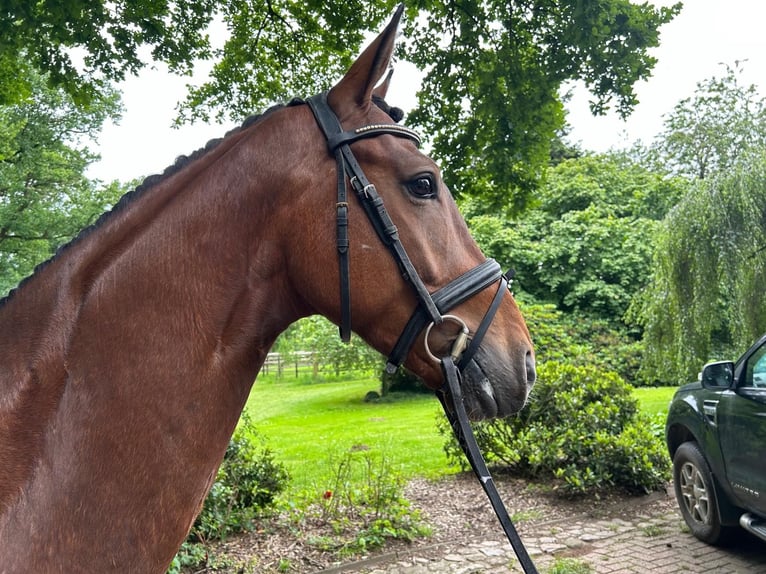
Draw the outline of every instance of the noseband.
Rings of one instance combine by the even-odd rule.
[[[418,305],[389,355],[386,368],[387,372],[394,372],[403,362],[420,332],[429,326],[443,323],[447,312],[500,280],[500,284],[493,301],[469,343],[467,328],[462,320],[452,315],[446,317],[460,325],[463,335],[458,337],[450,353],[461,370],[466,366],[478,348],[499,306],[508,284],[496,261],[488,259],[433,293],[429,292],[415,269],[400,240],[397,229],[390,217],[374,185],[369,182],[349,146],[358,140],[386,134],[409,139],[419,146],[421,142],[419,135],[408,128],[395,124],[373,124],[345,132],[327,102],[326,93],[308,99],[308,103],[327,140],[328,150],[336,158],[337,170],[336,236],[340,270],[340,290],[341,306],[340,337],[347,342],[351,337],[351,297],[349,256],[347,180],[381,241],[389,249],[398,265],[404,279],[413,287],[418,301]],[[428,355],[441,362],[427,347]]]
[[[419,146],[421,140],[417,133],[405,127],[394,124],[373,124],[345,132],[328,104],[326,93],[309,98],[308,103],[327,140],[329,152],[335,157],[337,165],[337,246],[339,258],[341,311],[340,334],[343,341],[349,341],[351,328],[348,217],[348,209],[346,176],[378,236],[391,252],[404,278],[414,289],[419,302],[390,354],[385,368],[393,373],[404,360],[420,332],[426,328],[425,345],[427,354],[441,365],[446,384],[437,393],[456,437],[489,499],[526,574],[537,574],[536,570],[502,502],[474,437],[463,402],[460,386],[460,374],[476,352],[508,288],[508,278],[502,274],[496,261],[488,259],[433,293],[429,292],[414,267],[399,239],[398,232],[373,184],[368,181],[350,149],[350,144],[361,139],[384,134],[407,138]],[[491,304],[469,342],[469,331],[463,320],[447,312],[499,280],[499,286]],[[448,356],[440,358],[433,354],[428,343],[431,328],[447,321],[458,323],[461,329]]]

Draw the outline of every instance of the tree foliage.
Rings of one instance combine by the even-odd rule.
[[[348,344],[343,343],[338,334],[338,328],[322,316],[314,315],[300,320],[289,327],[279,338],[275,346],[275,350],[288,356],[298,351],[308,351],[314,353],[316,370],[322,369],[332,374],[336,374],[343,371],[371,371],[384,365],[382,356],[354,334]]]
[[[763,286],[766,281],[766,148],[750,151],[730,169],[698,183],[669,215],[659,230],[653,265],[653,277],[635,310],[645,329],[646,358],[644,366],[647,376],[668,382],[685,382],[693,379],[703,363],[714,358],[731,358],[743,351],[766,330],[766,303],[763,298]]]
[[[87,103],[103,91],[109,81],[120,80],[128,73],[134,74],[147,63],[141,59],[142,48],[148,47],[153,61],[167,63],[172,71],[188,73],[196,57],[210,57],[209,42],[205,30],[211,20],[216,3],[211,0],[123,0],[119,2],[46,0],[8,0],[3,2],[0,23],[0,105],[15,104],[32,94],[34,86],[28,79],[30,68],[44,75],[51,87],[62,87],[77,103]]]
[[[0,106],[0,293],[4,293],[32,271],[35,265],[48,258],[58,246],[70,239],[81,229],[93,222],[98,215],[124,191],[115,183],[105,187],[88,179],[85,174],[86,166],[96,158],[82,143],[96,134],[106,117],[116,117],[120,110],[116,95],[110,94],[93,100],[86,106],[76,106],[64,90],[48,88],[44,77],[31,72],[25,80],[32,88],[33,94],[17,104]]]
[[[743,62],[736,62],[734,67],[727,65],[723,77],[714,77],[698,83],[694,95],[678,102],[666,119],[663,132],[659,137],[656,147],[661,164],[678,174],[701,179],[730,168],[742,152],[748,149],[766,146],[766,99],[760,97],[756,85],[742,85],[739,77],[743,70]]]
[[[430,134],[433,153],[447,167],[448,183],[458,195],[486,195],[496,207],[520,209],[541,180],[548,161],[551,142],[564,123],[560,89],[564,82],[581,79],[593,92],[592,110],[599,114],[613,105],[626,116],[637,102],[632,85],[648,77],[655,61],[646,50],[659,44],[659,28],[680,11],[680,5],[659,9],[622,0],[548,2],[543,0],[518,0],[511,2],[484,1],[468,3],[423,1],[411,6],[399,55],[415,64],[425,75],[418,106],[409,120]],[[181,120],[229,116],[238,118],[275,100],[323,89],[345,69],[367,30],[375,30],[396,4],[391,1],[366,6],[357,1],[347,3],[281,2],[252,0],[225,3],[220,10],[231,32],[208,83],[193,88],[181,108]]]
[[[656,60],[647,51],[659,44],[659,28],[680,12],[680,4],[665,9],[623,0],[601,0],[597,2],[532,0],[459,2],[423,0],[410,5],[400,55],[415,64],[426,76],[411,121],[431,135],[433,154],[448,167],[448,183],[458,195],[486,195],[496,207],[521,209],[542,179],[556,131],[564,124],[560,90],[565,81],[581,80],[593,93],[592,110],[600,114],[611,106],[626,116],[637,102],[633,86],[637,81],[648,78]],[[46,73],[52,85],[61,86],[78,101],[88,101],[108,80],[118,80],[146,65],[140,54],[149,50],[151,61],[167,63],[171,71],[187,73],[196,59],[216,59],[209,81],[190,90],[179,111],[179,121],[227,116],[239,119],[278,100],[323,90],[346,69],[368,32],[376,31],[397,2],[390,0],[378,3],[271,0],[227,0],[223,2],[170,0],[76,3],[50,0],[29,3],[16,0],[6,3],[0,29],[0,104],[13,102],[30,93],[29,86],[18,81],[27,64]],[[222,48],[214,51],[204,29],[216,17],[230,32]],[[73,51],[82,55],[82,64],[73,60]]]
[[[503,218],[493,215],[471,215],[473,201],[466,204],[469,226],[486,253],[516,271],[515,287],[541,301],[551,302],[561,311],[574,311],[619,324],[633,297],[650,278],[653,239],[659,222],[682,195],[684,188],[683,180],[664,177],[649,171],[623,155],[603,155],[567,160],[552,168],[547,181],[538,193],[539,203],[509,225]]]
[[[685,382],[693,379],[704,362],[717,358],[731,358],[747,348],[766,328],[766,311],[758,285],[766,272],[766,135],[766,102],[754,85],[744,86],[740,79],[742,65],[727,66],[725,75],[700,82],[693,96],[680,101],[666,120],[664,129],[652,151],[661,164],[695,182],[689,192],[671,212],[658,230],[650,282],[631,310],[631,314],[644,328],[645,350],[644,377],[666,382]]]
[[[648,78],[655,61],[646,50],[659,44],[659,28],[681,10],[679,6],[656,9],[648,4],[638,5],[625,0],[590,2],[571,0],[557,2],[520,0],[515,2],[427,3],[428,24],[422,27],[419,20],[411,23],[405,53],[426,74],[412,121],[432,136],[434,155],[448,170],[448,182],[457,195],[483,195],[491,199],[493,207],[520,211],[542,179],[556,132],[564,123],[560,89],[566,81],[582,80],[592,93],[591,110],[598,115],[614,105],[621,116],[627,116],[637,102],[633,86],[639,80]]]
[[[309,95],[328,88],[330,82],[335,80],[347,70],[368,32],[375,30],[391,12],[395,2],[364,2],[357,0],[342,2],[295,2],[288,0],[228,0],[217,5],[229,33],[225,45],[216,55],[217,59],[208,82],[190,88],[188,96],[180,107],[179,121],[228,117],[236,121],[277,101],[284,101],[296,95]]]

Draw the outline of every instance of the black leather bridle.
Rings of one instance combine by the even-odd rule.
[[[340,335],[343,341],[349,341],[351,330],[351,298],[349,251],[347,181],[366,213],[379,238],[392,254],[404,278],[414,288],[418,304],[388,358],[386,369],[391,373],[401,365],[419,334],[426,328],[425,343],[427,353],[440,364],[445,377],[445,385],[437,393],[459,443],[489,498],[511,544],[527,574],[537,572],[502,502],[473,435],[464,406],[460,386],[460,374],[476,352],[508,288],[508,278],[503,275],[497,262],[489,258],[433,293],[429,292],[414,267],[399,238],[398,232],[373,184],[369,182],[350,149],[350,144],[361,139],[387,134],[409,139],[419,146],[421,142],[418,133],[397,124],[375,124],[345,131],[327,102],[327,94],[323,93],[308,99],[308,104],[326,138],[329,152],[335,157],[337,168],[336,236],[340,273],[340,296],[341,302]],[[480,324],[469,341],[469,331],[462,319],[447,312],[476,294],[499,282],[496,294]],[[441,358],[434,356],[428,345],[428,335],[432,326],[447,321],[456,322],[460,327],[460,333],[453,343],[449,355]]]
[[[467,348],[453,348],[452,357],[461,357],[459,367],[464,367],[477,349],[507,289],[507,281],[495,260],[488,259],[435,292],[430,293],[415,269],[400,240],[397,228],[391,219],[374,185],[369,182],[350,148],[350,144],[361,139],[387,134],[407,138],[419,146],[420,138],[416,132],[396,124],[383,124],[369,125],[344,132],[324,93],[308,99],[308,103],[327,140],[328,150],[335,157],[337,165],[337,246],[340,269],[340,294],[341,302],[340,335],[344,341],[350,340],[351,322],[348,221],[348,197],[347,188],[349,184],[364,209],[379,238],[392,254],[405,280],[413,287],[418,301],[418,305],[388,357],[387,370],[393,371],[401,365],[417,337],[429,323],[441,324],[447,317],[465,327],[463,321],[445,313],[498,281],[499,287],[494,300]],[[462,343],[467,342],[467,333]]]

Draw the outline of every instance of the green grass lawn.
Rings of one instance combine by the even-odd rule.
[[[268,379],[256,381],[245,411],[275,454],[275,458],[286,466],[291,476],[291,490],[324,490],[330,487],[321,482],[329,479],[337,460],[348,451],[368,453],[373,457],[385,457],[392,468],[408,478],[417,475],[431,477],[457,471],[450,468],[442,449],[443,439],[436,429],[436,419],[442,409],[433,395],[414,395],[389,402],[365,403],[363,399],[368,391],[379,390],[379,382],[370,378],[339,382],[305,383]]]
[[[290,492],[311,491],[320,492],[331,488],[332,474],[342,456],[349,451],[369,454],[373,458],[385,457],[387,465],[407,478],[418,476],[433,477],[457,472],[457,468],[449,466],[442,447],[445,439],[436,429],[437,417],[443,417],[439,402],[433,395],[405,395],[397,400],[366,403],[362,400],[368,391],[379,390],[380,383],[372,377],[343,381],[315,383],[263,376],[256,381],[246,407],[246,412],[275,455],[275,459],[286,466],[291,476]],[[650,414],[665,413],[675,388],[640,388],[635,391],[642,411]]]
[[[664,416],[667,414],[669,404],[671,399],[677,388],[678,387],[642,387],[634,389],[634,395],[638,400],[641,411],[651,415],[660,414]]]

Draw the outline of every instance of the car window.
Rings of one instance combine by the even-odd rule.
[[[755,351],[748,359],[744,369],[745,376],[740,386],[743,387],[755,387],[766,388],[766,344]]]

